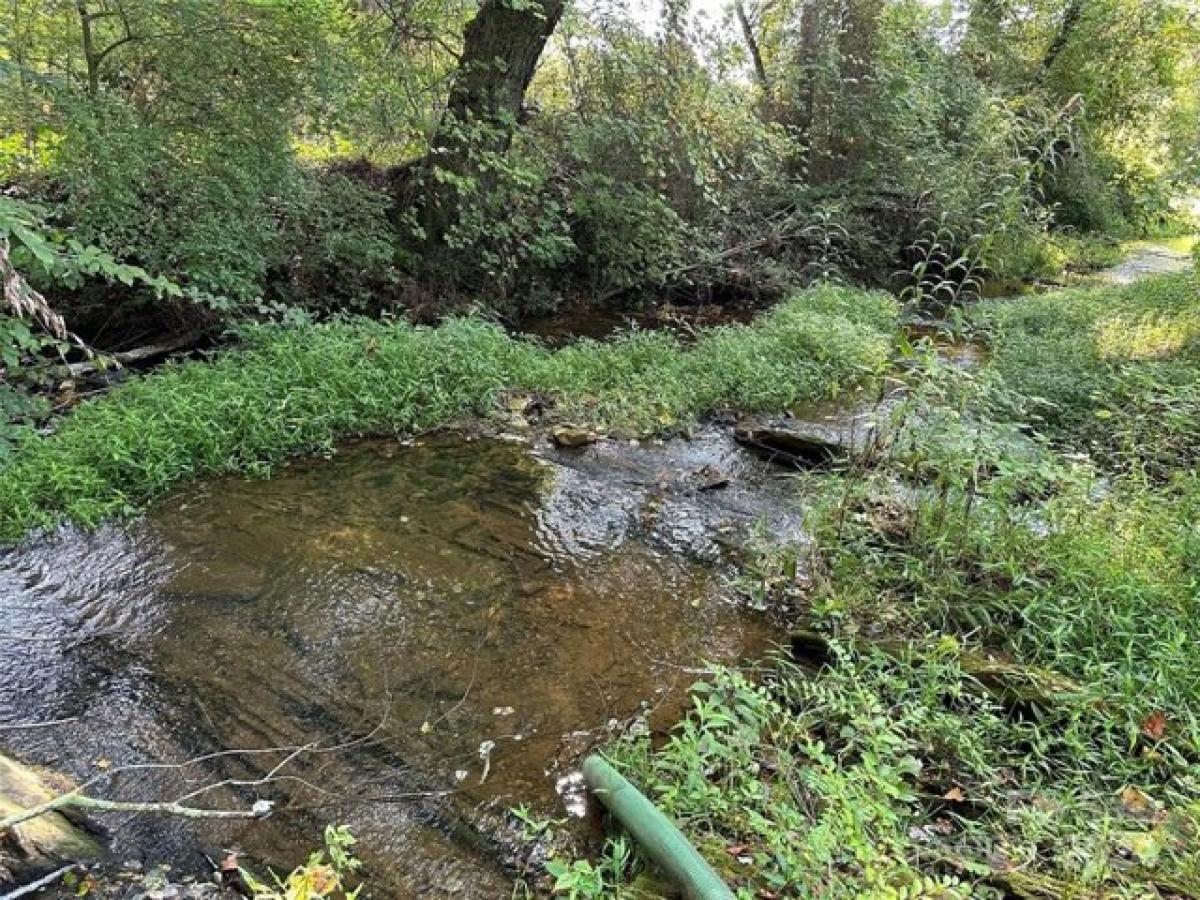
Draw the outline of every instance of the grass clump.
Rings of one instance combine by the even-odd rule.
[[[882,374],[888,362],[896,310],[887,296],[825,286],[802,293],[750,325],[724,327],[705,332],[689,347],[666,333],[633,332],[608,343],[585,341],[557,351],[513,338],[496,326],[477,319],[454,319],[434,328],[360,320],[295,328],[260,328],[248,332],[245,347],[224,353],[212,361],[172,365],[120,387],[101,399],[80,405],[51,436],[27,436],[0,472],[0,539],[10,540],[67,519],[88,526],[107,517],[131,513],[176,483],[205,474],[232,472],[266,474],[290,453],[329,451],[338,439],[370,433],[412,433],[490,411],[503,391],[538,393],[549,399],[559,417],[590,426],[658,430],[687,421],[719,407],[770,408],[831,395]]]
[[[1091,452],[1110,463],[1138,461],[1156,475],[1194,463],[1200,446],[1200,283],[1192,273],[1155,278],[1126,287],[1081,288],[982,305],[973,319],[989,337],[993,356],[987,374],[992,386],[987,398],[992,415],[1026,424],[1070,450]]]

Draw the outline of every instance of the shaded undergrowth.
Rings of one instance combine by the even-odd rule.
[[[171,365],[79,407],[49,436],[26,435],[0,473],[0,538],[9,540],[65,520],[90,526],[106,517],[130,513],[184,479],[221,472],[267,473],[291,453],[330,451],[338,440],[369,433],[412,433],[491,412],[504,392],[537,393],[558,419],[601,428],[621,426],[649,432],[671,428],[719,407],[776,408],[836,394],[880,375],[889,361],[896,308],[888,296],[828,286],[802,293],[750,325],[712,328],[687,347],[667,332],[632,332],[609,342],[584,341],[557,351],[511,337],[495,325],[469,317],[432,328],[360,320],[297,328],[263,328],[245,333],[245,346],[207,361]]]

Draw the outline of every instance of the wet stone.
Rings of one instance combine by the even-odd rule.
[[[878,438],[881,409],[871,406],[857,411],[831,412],[813,417],[751,417],[742,420],[734,429],[734,438],[753,453],[774,463],[804,468],[849,460],[868,451]]]

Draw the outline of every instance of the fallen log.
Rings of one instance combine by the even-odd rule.
[[[57,796],[53,775],[23,764],[0,753],[0,886],[8,887],[12,881],[40,877],[65,865],[73,865],[79,861],[97,859],[102,853],[102,846],[91,833],[65,816],[60,808],[47,809],[35,819],[26,819],[23,814],[30,808],[44,807]]]
[[[124,368],[151,360],[195,346],[203,336],[199,333],[193,332],[174,338],[125,351],[107,354],[97,354],[95,358],[86,361],[68,364],[67,368],[72,378],[80,378],[104,372],[114,368]]]

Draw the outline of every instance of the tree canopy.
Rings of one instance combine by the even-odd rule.
[[[14,0],[0,17],[0,176],[14,196],[47,206],[53,229],[238,306],[266,300],[321,312],[340,305],[399,305],[436,270],[434,290],[487,292],[491,303],[535,306],[577,291],[593,296],[661,288],[770,291],[773,278],[833,273],[880,282],[935,234],[995,273],[1025,275],[1049,264],[1043,235],[1055,229],[1134,235],[1170,225],[1171,199],[1195,181],[1197,164],[1197,16],[1182,0],[975,0],[947,5],[905,0],[741,0],[714,18],[671,0],[654,27],[622,4],[436,0]]]

